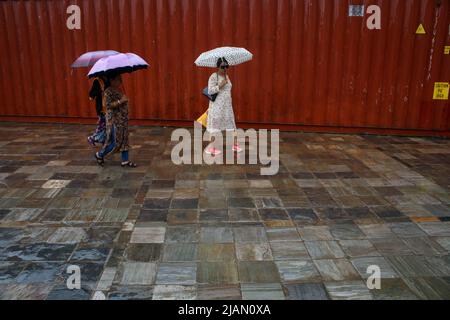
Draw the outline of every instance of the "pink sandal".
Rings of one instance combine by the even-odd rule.
[[[232,150],[235,152],[239,153],[243,151],[241,147],[237,144],[235,144],[234,146],[233,144]]]
[[[223,152],[218,149],[214,148],[211,148],[204,151],[206,152],[204,153],[214,156],[218,155],[222,153]]]

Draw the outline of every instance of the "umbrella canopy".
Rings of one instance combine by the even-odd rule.
[[[211,67],[216,68],[218,59],[223,57],[228,61],[229,65],[234,66],[251,60],[253,56],[249,51],[244,48],[230,47],[221,47],[203,53],[196,59],[195,64],[198,66],[207,67]]]
[[[75,68],[88,67],[93,66],[96,62],[102,58],[113,55],[118,54],[119,52],[112,50],[106,50],[102,51],[94,51],[85,53],[72,63],[71,68]]]
[[[149,65],[146,61],[137,55],[133,53],[121,53],[109,56],[101,59],[97,61],[88,74],[88,77],[91,78],[101,76],[107,76],[114,73],[129,73],[138,70],[142,69],[146,69]]]

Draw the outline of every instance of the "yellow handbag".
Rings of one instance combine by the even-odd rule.
[[[207,125],[207,116],[208,112],[207,110],[204,114],[199,117],[196,121],[200,123],[201,125],[202,123],[202,126],[206,127]]]

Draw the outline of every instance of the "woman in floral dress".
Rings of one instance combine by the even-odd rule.
[[[211,75],[208,82],[208,93],[211,95],[217,94],[215,101],[210,101],[207,119],[207,131],[211,136],[218,132],[225,131],[235,131],[236,129],[235,119],[232,104],[232,95],[231,97],[232,84],[229,77],[226,72],[229,67],[228,61],[224,58],[219,58],[217,62],[218,71]],[[221,151],[213,146],[204,151],[208,154],[215,155],[221,154]],[[242,150],[235,140],[232,150],[236,152],[241,152]]]
[[[122,91],[122,82],[121,75],[119,74],[110,77],[110,86],[104,91],[106,110],[106,140],[101,150],[94,155],[99,165],[104,165],[104,158],[116,152],[121,152],[122,163],[121,163],[122,167],[136,167],[135,163],[129,161],[129,148],[128,113],[128,99]]]

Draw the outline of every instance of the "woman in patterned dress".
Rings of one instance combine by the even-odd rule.
[[[110,86],[104,91],[106,110],[106,140],[101,150],[94,155],[99,165],[104,165],[104,158],[116,152],[120,151],[122,160],[121,165],[123,167],[136,167],[135,163],[129,161],[129,148],[128,113],[128,99],[122,91],[122,79],[120,74],[116,75],[110,76]]]
[[[222,131],[236,131],[235,119],[232,104],[232,95],[231,97],[232,84],[229,77],[226,72],[229,67],[228,61],[224,58],[219,58],[217,62],[218,71],[211,75],[208,82],[208,93],[211,95],[217,94],[215,101],[210,101],[207,119],[207,131],[210,135]],[[209,147],[205,152],[212,155],[217,155],[221,153],[221,151],[213,147]],[[232,150],[236,152],[241,152],[242,150],[235,140]]]

